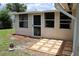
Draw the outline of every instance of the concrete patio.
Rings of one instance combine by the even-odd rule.
[[[17,41],[16,46],[16,48],[21,47],[18,49],[21,49],[25,51],[25,52],[29,52],[31,55],[36,56],[52,56],[50,55],[55,56],[57,56],[55,55],[60,56],[70,56],[72,52],[72,41],[60,40],[53,39],[41,38],[36,38],[25,36],[16,35],[12,35],[13,38],[14,36],[16,43]]]

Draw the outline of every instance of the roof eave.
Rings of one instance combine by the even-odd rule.
[[[64,10],[69,11],[70,11],[70,10],[67,3],[59,3]]]
[[[44,11],[33,11],[21,12],[12,12],[10,13],[14,15],[21,14],[28,14],[39,13],[50,12],[56,12],[58,10],[48,10]]]

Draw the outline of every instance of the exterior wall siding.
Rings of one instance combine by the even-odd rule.
[[[60,13],[59,12],[55,12],[55,20],[54,18],[55,23],[53,24],[55,24],[54,28],[46,28],[45,25],[44,13],[39,13],[41,16],[41,37],[51,38],[62,39],[67,40],[71,40],[72,38],[72,29],[60,29]],[[19,24],[18,26],[19,22],[20,21],[17,21],[17,22],[16,25],[17,23],[16,28],[16,34],[20,34],[29,36],[33,36],[33,15],[37,15],[35,14],[28,14],[28,19],[29,17],[28,22],[28,28],[19,28]],[[18,16],[17,14],[16,20],[19,20]]]
[[[43,37],[52,38],[60,39],[64,39],[68,40],[66,39],[71,40],[72,38],[72,30],[70,29],[60,29],[60,13],[59,12],[55,12],[55,17],[54,21],[55,19],[55,24],[54,28],[46,28],[45,25],[45,20],[43,16],[42,23],[42,35]],[[44,17],[44,14],[43,15]]]
[[[17,15],[16,19],[17,17],[16,21],[17,19],[16,24],[17,24],[16,27],[16,34],[26,35],[31,36],[32,34],[32,17],[29,13],[28,18],[28,28],[20,28],[19,25],[19,16]]]

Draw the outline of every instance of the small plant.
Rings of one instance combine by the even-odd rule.
[[[10,48],[14,48],[14,44],[12,42],[10,45]]]
[[[10,43],[9,47],[9,51],[13,51],[14,49],[14,44],[12,43]]]

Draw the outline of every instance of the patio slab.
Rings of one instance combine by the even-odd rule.
[[[23,50],[32,54],[32,55],[37,55],[40,56],[41,55],[41,56],[49,56],[49,55],[52,55],[55,56],[55,55],[63,56],[64,55],[64,56],[70,56],[72,52],[72,41],[56,40],[56,39],[45,39],[45,38],[32,38],[32,37],[28,37],[26,36],[26,37],[22,37],[22,36],[21,37],[19,36],[17,37],[17,35],[13,37],[17,37],[18,38],[18,43],[20,41],[20,43],[19,43],[20,45],[24,46],[25,49]],[[19,39],[18,37],[20,37]],[[17,39],[16,39],[17,42]],[[22,41],[22,42],[21,42]],[[22,43],[23,43],[23,44]]]
[[[29,48],[30,49],[35,50],[41,52],[42,52],[50,54],[57,55],[57,54],[61,47],[63,42],[62,39],[59,43],[59,40],[54,40],[56,39],[52,40],[54,39],[51,40],[47,39],[42,39],[36,43]],[[47,42],[42,42],[45,41]],[[38,45],[38,49],[37,47]]]

